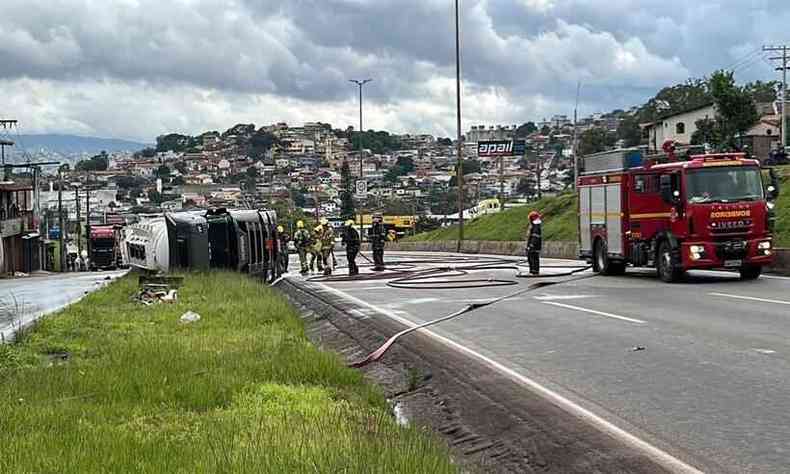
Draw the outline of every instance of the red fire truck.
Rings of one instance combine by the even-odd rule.
[[[577,182],[580,235],[580,256],[593,264],[594,271],[603,274],[622,274],[628,264],[637,267],[655,267],[660,278],[667,282],[679,281],[688,269],[737,269],[743,279],[756,279],[773,258],[773,208],[778,192],[778,181],[771,170],[768,184],[758,162],[736,153],[691,155],[682,161],[676,160],[673,149],[661,158],[644,156],[639,149],[627,149],[587,156]]]
[[[113,269],[119,267],[121,263],[119,226],[108,225],[100,226],[96,225],[91,227],[90,232],[90,270]]]

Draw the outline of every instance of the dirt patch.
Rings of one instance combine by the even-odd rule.
[[[445,346],[417,332],[392,347],[383,360],[361,369],[369,379],[380,385],[389,399],[398,406],[398,412],[412,423],[432,429],[450,445],[458,463],[471,472],[502,473],[653,473],[668,472],[645,456],[595,429],[480,362]],[[387,317],[370,317],[350,302],[304,281],[284,280],[278,286],[302,311],[310,339],[320,347],[340,353],[348,362],[359,360],[378,347],[391,335],[404,327]]]

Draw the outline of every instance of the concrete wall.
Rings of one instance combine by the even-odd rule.
[[[525,256],[525,242],[521,241],[463,241],[462,253]],[[430,241],[428,242],[402,242],[395,244],[387,244],[386,251],[412,251],[435,252],[457,252],[457,241]],[[543,245],[542,257],[549,258],[576,259],[578,255],[578,246],[577,242],[557,241],[546,241]],[[790,249],[776,249],[776,257],[775,264],[768,270],[772,272],[790,275]]]

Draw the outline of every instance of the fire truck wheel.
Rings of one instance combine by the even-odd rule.
[[[601,239],[596,240],[593,262],[593,268],[594,272],[604,275],[622,275],[625,271],[625,266],[624,262],[612,261],[608,256],[608,250],[606,242]]]
[[[760,277],[762,271],[762,267],[758,266],[749,266],[740,268],[740,275],[742,280],[754,280]]]
[[[670,283],[679,281],[683,275],[683,270],[676,267],[671,247],[668,241],[662,241],[659,247],[657,262],[657,272],[660,279],[665,282]]]

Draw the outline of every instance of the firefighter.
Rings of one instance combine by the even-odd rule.
[[[381,271],[385,269],[384,264],[384,249],[386,241],[386,231],[383,224],[382,214],[376,213],[373,217],[371,228],[369,229],[368,236],[371,244],[373,255],[374,264],[373,271]]]
[[[394,229],[390,229],[387,234],[387,240],[389,243],[393,243],[397,242],[397,235]]]
[[[306,229],[303,221],[299,220],[297,223],[297,230],[294,236],[294,243],[298,253],[300,262],[301,271],[302,275],[308,273],[308,252],[311,245],[312,238],[308,230]]]
[[[356,258],[360,248],[360,236],[358,231],[354,227],[354,220],[346,220],[345,227],[342,239],[342,243],[346,248],[346,253],[350,276],[354,276],[358,274],[359,270],[356,264]]]
[[[542,221],[540,213],[536,211],[531,211],[528,216],[530,223],[527,240],[527,255],[530,274],[534,275],[538,275],[540,270],[540,253],[542,249]]]
[[[278,257],[280,265],[280,273],[285,273],[288,271],[289,261],[289,257],[288,244],[290,240],[289,234],[284,230],[283,226],[279,225],[278,224],[277,229],[279,238],[278,243]]]
[[[314,228],[312,244],[310,248],[310,271],[313,272],[317,271],[321,272],[323,271],[322,252],[322,243],[323,239],[322,236],[324,231],[323,226],[319,225]]]
[[[324,267],[324,275],[331,275],[333,267],[331,260],[333,257],[333,250],[335,242],[335,236],[333,227],[331,226],[326,218],[321,218],[321,225],[323,229],[321,236],[321,255]]]

